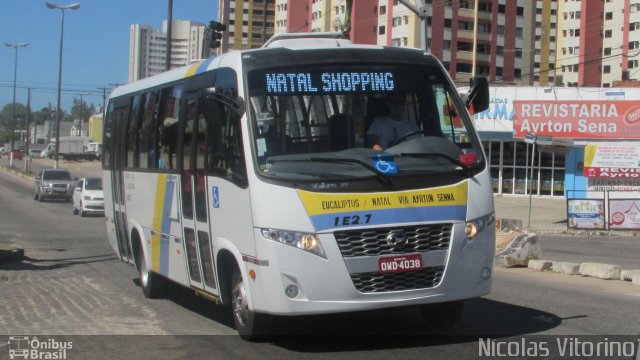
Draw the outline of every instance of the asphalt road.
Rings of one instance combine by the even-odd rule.
[[[586,236],[556,235],[552,236],[546,235],[538,235],[542,248],[542,259],[548,260],[573,262],[577,263],[588,262],[592,262],[618,265],[625,269],[640,269],[640,238],[632,236],[618,236],[614,234],[607,236]]]
[[[21,263],[0,264],[0,338],[21,334],[75,342],[67,358],[117,359],[122,358],[152,359],[203,358],[226,359],[327,359],[460,359],[478,357],[479,338],[520,341],[523,336],[540,336],[550,342],[558,335],[640,335],[640,288],[629,283],[549,273],[540,273],[525,269],[495,269],[493,290],[489,296],[468,301],[461,323],[453,328],[427,326],[419,321],[414,309],[395,309],[324,316],[309,316],[292,319],[273,317],[275,337],[250,345],[234,335],[229,310],[193,296],[190,291],[173,286],[167,299],[149,300],[144,298],[137,284],[137,271],[116,258],[106,240],[103,217],[82,218],[71,214],[71,204],[60,202],[39,203],[33,200],[31,183],[0,171],[0,242],[13,242],[25,248],[28,258]],[[0,346],[0,359],[7,354]]]

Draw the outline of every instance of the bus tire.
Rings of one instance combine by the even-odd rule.
[[[146,262],[142,249],[139,249],[138,254],[138,258],[137,262],[140,278],[140,285],[144,295],[146,298],[153,299],[161,298],[163,294],[163,287],[162,280],[160,276],[151,271]]]
[[[445,302],[443,303],[427,304],[419,306],[419,309],[422,320],[428,325],[440,327],[453,327],[458,323],[462,315],[464,308],[464,303],[463,299],[458,301]]]
[[[248,341],[259,341],[265,334],[262,327],[263,323],[261,314],[255,313],[249,309],[247,295],[244,282],[239,270],[235,270],[232,276],[231,287],[231,308],[234,324],[237,331],[241,338]]]

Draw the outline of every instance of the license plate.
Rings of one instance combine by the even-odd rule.
[[[422,260],[422,256],[419,254],[407,254],[405,255],[382,256],[378,258],[379,272],[384,273],[411,271],[419,270],[423,268]]]

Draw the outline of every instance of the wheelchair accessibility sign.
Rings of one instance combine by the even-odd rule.
[[[214,208],[219,208],[220,206],[219,188],[217,186],[213,186],[212,189],[212,204]]]
[[[397,166],[393,158],[393,156],[389,155],[378,155],[372,157],[372,162],[375,169],[381,173],[386,174],[397,174],[398,170]]]

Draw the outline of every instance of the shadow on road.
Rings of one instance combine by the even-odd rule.
[[[209,300],[202,297],[196,296],[195,291],[169,281],[165,281],[165,298],[186,309],[228,327],[233,328],[233,322],[230,307],[216,304]],[[140,287],[140,279],[138,278],[132,280],[134,284]]]
[[[454,327],[445,327],[426,324],[421,319],[418,311],[415,307],[395,308],[369,311],[294,317],[274,316],[267,316],[268,328],[267,335],[261,340],[290,351],[303,352],[338,352],[430,346],[452,344],[477,343],[480,337],[500,338],[540,333],[559,326],[563,320],[554,314],[536,309],[519,306],[483,298],[467,301],[461,321]],[[206,299],[194,296],[194,291],[172,283],[167,283],[167,299],[191,311],[233,329],[233,320],[229,306],[217,305]],[[134,283],[139,286],[139,279],[133,279]]]
[[[0,270],[43,270],[43,271],[60,269],[77,265],[117,260],[119,259],[114,255],[111,254],[107,255],[100,255],[94,256],[59,259],[38,259],[25,256],[23,260],[19,262],[12,262],[0,263]],[[59,249],[58,251],[64,251]]]

